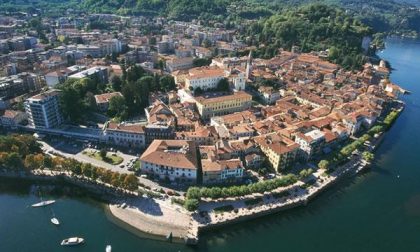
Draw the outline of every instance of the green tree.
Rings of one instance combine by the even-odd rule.
[[[186,199],[184,205],[185,208],[189,211],[193,211],[197,210],[199,205],[199,201],[196,199]]]
[[[176,85],[175,81],[173,77],[169,75],[165,75],[161,77],[160,78],[160,85],[163,90],[167,92],[167,91],[174,90],[176,89]]]
[[[123,119],[126,117],[127,113],[127,108],[128,110],[125,100],[126,99],[122,96],[114,96],[109,100],[108,115],[114,117],[114,116],[119,117],[122,119]]]
[[[217,90],[220,91],[229,91],[229,82],[227,78],[224,78],[220,80],[217,85]]]
[[[105,148],[101,148],[100,153],[99,153],[101,158],[103,159],[101,160],[105,160],[107,157],[107,150]]]
[[[318,164],[318,168],[325,170],[328,170],[330,165],[330,162],[327,160],[321,160]]]
[[[363,159],[367,161],[368,162],[372,162],[374,158],[374,154],[370,152],[366,151],[365,150],[362,154]]]
[[[113,90],[118,92],[121,91],[122,87],[122,81],[120,77],[115,75],[111,78],[111,82],[112,88]]]
[[[80,122],[86,110],[85,104],[82,101],[81,97],[76,90],[76,89],[70,87],[66,87],[68,88],[63,89],[61,94],[60,97],[61,107],[63,114],[66,119],[68,119],[73,122]]]
[[[123,183],[124,184],[124,188],[128,190],[133,191],[138,189],[138,180],[136,176],[132,174],[130,174],[126,176]]]
[[[200,189],[197,187],[189,187],[186,194],[186,198],[189,199],[199,199],[201,198]]]

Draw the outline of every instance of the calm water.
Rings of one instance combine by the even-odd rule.
[[[23,188],[18,190],[9,186],[0,186],[0,251],[104,251],[105,244],[112,244],[114,251],[281,251],[420,251],[420,146],[420,50],[420,42],[394,39],[388,41],[386,50],[379,55],[390,61],[394,70],[391,77],[392,81],[413,92],[413,94],[404,98],[407,104],[406,109],[386,137],[377,154],[375,164],[370,171],[363,175],[344,181],[323,194],[307,206],[257,220],[204,234],[198,247],[194,248],[141,238],[130,233],[109,222],[101,204],[85,198],[71,197],[60,197],[53,207],[54,211],[64,224],[58,228],[52,226],[49,221],[51,214],[48,209],[34,209],[26,207],[38,200],[28,192],[33,188],[29,185],[19,185]],[[63,238],[76,235],[85,237],[87,241],[86,245],[76,248],[62,248],[58,244]]]

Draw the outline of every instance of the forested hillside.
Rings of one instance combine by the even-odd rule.
[[[331,60],[348,68],[359,67],[363,60],[362,53],[361,44],[363,37],[372,33],[371,29],[357,20],[348,15],[341,9],[318,4],[301,7],[296,10],[287,10],[252,25],[247,31],[248,38],[251,38],[251,44],[256,45],[264,44],[264,47],[260,47],[257,51],[258,56],[268,58],[274,56],[277,52],[278,47],[290,50],[293,45],[299,46],[301,50],[305,52],[314,50],[317,51],[329,49],[330,53],[329,55]]]

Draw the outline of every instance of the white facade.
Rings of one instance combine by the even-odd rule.
[[[61,125],[63,121],[59,106],[59,92],[55,90],[51,90],[41,94],[37,95],[30,98],[25,101],[25,110],[29,117],[29,124],[36,128],[53,128]]]
[[[164,166],[152,163],[141,161],[141,166],[142,172],[149,173],[151,173],[157,176],[161,179],[169,178],[170,181],[182,180],[185,181],[195,182],[197,178],[197,170],[195,169],[189,169],[180,167]]]
[[[218,76],[205,76],[201,78],[194,78],[186,77],[185,79],[186,87],[196,89],[199,87],[200,88],[203,90],[213,89],[216,88],[220,80],[224,79],[224,75],[222,74]]]
[[[245,78],[245,74],[241,73],[240,73],[236,76],[232,77],[232,81],[234,86],[234,89],[238,91],[242,91],[245,90],[245,83],[246,85]]]

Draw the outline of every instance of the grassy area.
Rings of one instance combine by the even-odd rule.
[[[106,158],[102,158],[99,152],[85,151],[84,150],[83,154],[100,161],[104,161],[105,162],[113,165],[117,165],[123,162],[123,158],[115,154],[111,154],[107,153]]]
[[[232,205],[224,205],[226,206],[222,206],[220,207],[214,208],[214,212],[218,213],[229,212],[235,209],[234,208]]]

